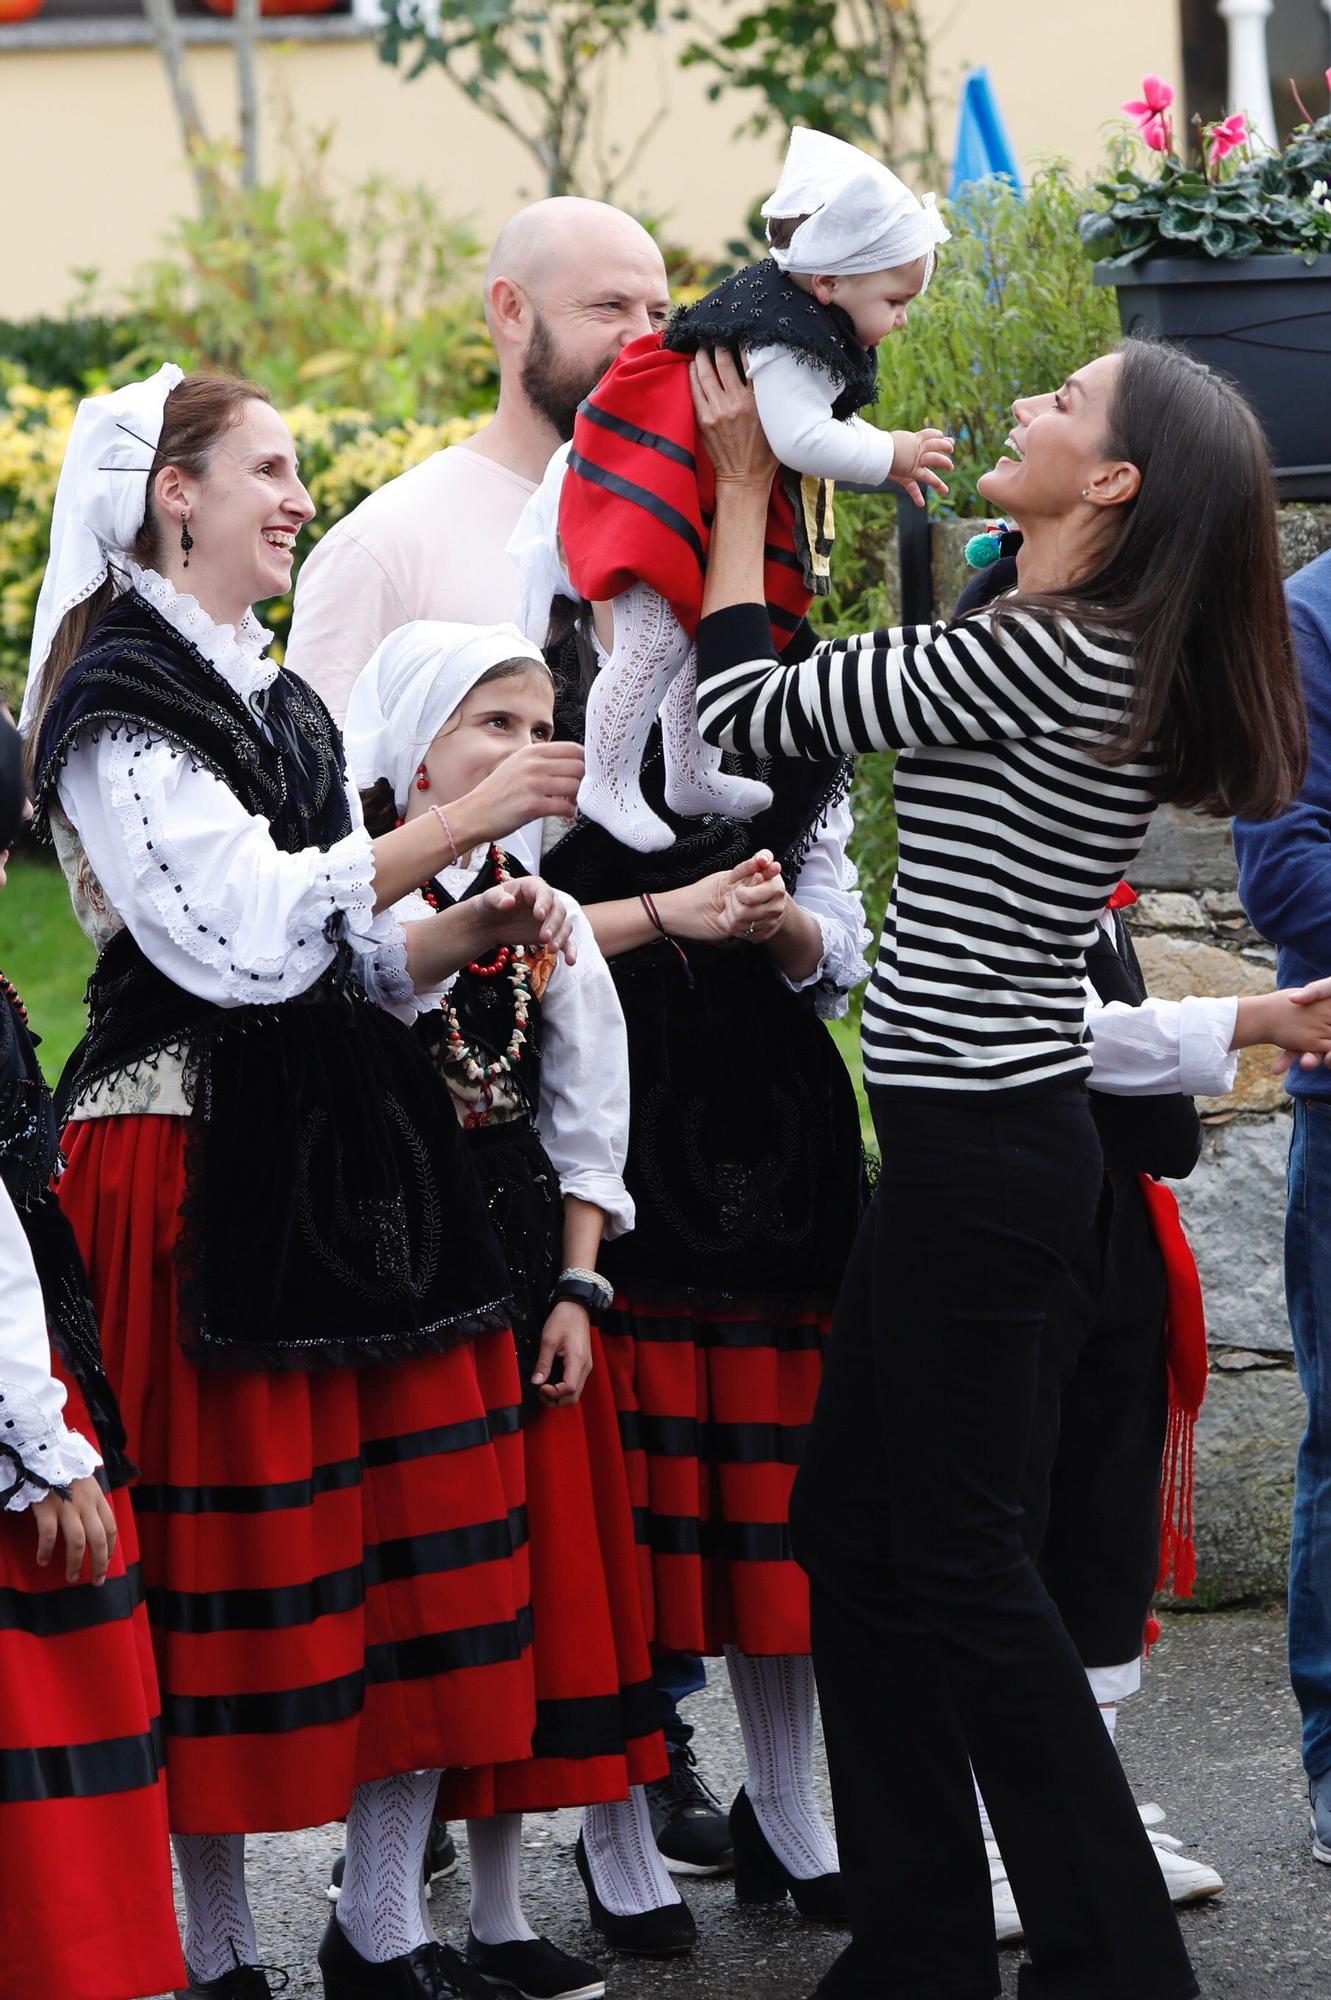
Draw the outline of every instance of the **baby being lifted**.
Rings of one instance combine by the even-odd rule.
[[[930,195],[922,202],[878,160],[828,135],[796,129],[777,189],[763,208],[771,254],[676,316],[667,332],[630,343],[579,412],[572,445],[551,467],[548,480],[560,480],[559,537],[569,578],[580,596],[614,606],[614,649],[592,685],[586,709],[586,771],[578,806],[620,840],[648,853],[671,845],[674,832],[643,800],[639,778],[650,732],[660,713],[667,808],[683,816],[713,812],[750,819],[772,802],[766,785],[722,770],[720,752],[702,743],[695,723],[693,638],[700,612],[714,486],[711,465],[697,438],[686,361],[701,348],[727,347],[741,356],[768,440],[782,465],[768,514],[766,593],[776,651],[784,650],[814,595],[827,592],[833,531],[832,481],[875,487],[892,478],[923,506],[926,486],[944,492],[954,445],[940,429],[881,431],[856,414],[877,398],[876,346],[906,322],[909,306],[931,280],[937,247],[949,237]]]

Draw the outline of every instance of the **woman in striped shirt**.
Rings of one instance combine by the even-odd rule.
[[[1032,1961],[1021,1990],[1036,2000],[1180,2000],[1198,1991],[1149,1843],[1071,1644],[1024,1548],[1020,1497],[1047,1291],[1088,1227],[1103,1180],[1089,1104],[1081,974],[1098,913],[1131,863],[1158,800],[1261,816],[1280,811],[1299,783],[1306,741],[1281,593],[1269,460],[1252,412],[1223,380],[1174,350],[1134,342],[1079,369],[1056,394],[1017,400],[1011,451],[980,483],[986,499],[1024,530],[1018,591],[959,624],[830,641],[791,667],[774,660],[762,599],[763,518],[773,465],[728,356],[694,362],[698,420],[717,468],[718,500],[697,654],[702,733],[727,748],[806,757],[894,749],[901,857],[864,1018],[865,1077],[883,1155],[883,1178],[848,1268],[792,1515],[797,1551],[813,1579],[814,1645],[853,1940],[817,1989],[823,2000],[991,2000],[999,1985],[987,1867],[968,1764],[982,1787],[1023,1919]]]

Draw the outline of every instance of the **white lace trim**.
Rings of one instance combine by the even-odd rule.
[[[134,589],[147,601],[245,698],[270,686],[279,672],[278,664],[265,656],[274,634],[262,626],[249,609],[237,626],[217,624],[192,595],[181,592],[159,572],[142,568],[130,559],[127,566]]]
[[[823,950],[819,963],[805,979],[797,980],[781,975],[786,984],[795,993],[815,985],[814,1008],[818,1019],[831,1020],[843,1018],[849,1010],[849,992],[869,978],[872,968],[862,952],[856,931],[834,918],[809,910],[821,933]]]
[[[418,997],[408,969],[405,928],[394,919],[390,930],[367,942],[354,937],[350,940],[357,953],[357,967],[367,998],[391,1011],[409,1005],[416,1012]]]
[[[308,892],[293,910],[269,954],[253,954],[237,963],[235,932],[244,917],[213,902],[170,836],[160,796],[135,773],[140,759],[153,748],[145,739],[125,737],[109,745],[103,766],[109,800],[142,892],[173,944],[186,955],[216,974],[224,992],[238,1004],[280,1003],[306,989],[329,959],[323,928],[334,912],[345,912],[350,933],[367,932],[373,920],[374,864],[370,838],[362,827],[313,860]],[[293,959],[312,945],[310,976],[287,979]]]
[[[56,1418],[48,1417],[27,1393],[9,1384],[0,1385],[0,1444],[19,1455],[22,1471],[5,1452],[0,1452],[0,1503],[4,1511],[19,1512],[45,1497],[52,1486],[67,1486],[71,1481],[90,1476],[102,1461],[90,1442]]]

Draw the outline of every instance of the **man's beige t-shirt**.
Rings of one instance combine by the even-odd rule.
[[[453,445],[387,483],[331,528],[310,554],[299,575],[285,663],[316,687],[341,725],[354,681],[379,643],[398,626],[421,617],[489,625],[512,619],[518,602],[518,575],[505,549],[534,484],[466,446]]]

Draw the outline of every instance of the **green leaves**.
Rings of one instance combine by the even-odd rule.
[[[1172,155],[1161,159],[1157,173],[1148,177],[1136,168],[1131,150],[1119,154],[1114,175],[1095,184],[1101,205],[1079,218],[1079,237],[1085,252],[1117,269],[1148,256],[1204,256],[1219,259],[1235,259],[1261,253],[1297,252],[1310,259],[1331,249],[1331,210],[1324,209],[1315,189],[1331,181],[1331,120],[1330,116],[1297,131],[1283,152],[1218,165],[1211,176]]]

